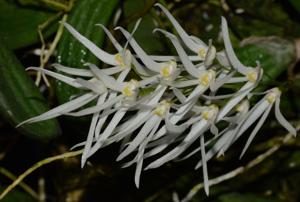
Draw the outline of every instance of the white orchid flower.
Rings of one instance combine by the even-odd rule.
[[[215,155],[220,152],[220,153],[224,153],[224,149],[223,151],[222,149],[226,144],[229,140],[230,141],[233,135],[232,132],[235,131],[237,124],[238,126],[239,121],[243,120],[249,111],[250,104],[248,100],[246,100],[248,99],[244,100],[236,106],[235,110],[237,112],[235,116],[231,117],[226,117],[223,119],[230,122],[230,123],[216,138],[220,137],[208,151],[205,157],[206,161],[208,161]],[[196,153],[201,149],[199,147],[192,152],[190,154],[183,158],[183,160],[188,158]],[[196,166],[195,169],[197,169],[202,166],[202,161],[199,161]],[[211,141],[209,141],[205,144],[207,145],[211,143]],[[212,141],[215,139],[213,137]]]
[[[32,123],[36,122],[50,119],[55,118],[62,115],[66,115],[96,99],[98,97],[107,92],[107,89],[102,81],[97,79],[93,77],[89,80],[85,80],[80,78],[75,79],[67,76],[44,69],[36,67],[31,67],[26,69],[29,70],[41,71],[45,74],[63,82],[67,84],[76,88],[85,90],[82,95],[77,96],[69,101],[44,113],[40,115],[26,120],[20,123],[18,126],[28,123]],[[54,65],[60,68],[63,66]],[[73,71],[70,67],[69,71]],[[87,71],[84,72],[87,73]],[[67,67],[62,67],[65,68]]]
[[[130,163],[131,165],[134,161],[135,162],[137,163],[135,175],[135,183],[138,188],[139,186],[140,176],[142,168],[144,152],[148,142],[151,141],[152,138],[166,114],[169,111],[171,103],[167,100],[162,100],[152,112],[150,116],[136,136],[134,137],[132,141],[127,143],[126,145],[129,145],[121,152],[122,153],[118,156],[117,161],[121,160],[130,154],[138,148],[138,152],[135,158]]]
[[[166,8],[161,5],[161,4],[158,3],[154,5],[158,7],[162,10],[173,25],[180,37],[186,46],[192,51],[198,55],[199,59],[203,61],[207,57],[208,49],[209,51],[209,46],[204,43],[203,41],[198,38],[197,37],[188,35],[178,22],[176,20]],[[211,56],[208,61],[211,63],[213,59],[214,59],[216,54],[216,50],[214,46],[211,46],[210,48]]]
[[[230,40],[227,22],[225,18],[223,16],[222,18],[222,34],[224,42],[225,49],[227,56],[228,59],[233,68],[237,70],[238,72],[247,77],[249,81],[255,82],[257,80],[258,76],[258,71],[261,69],[255,69],[252,67],[247,67],[242,64],[238,59],[234,51]]]
[[[198,85],[190,94],[185,100],[185,103],[175,112],[171,115],[169,119],[170,123],[174,125],[180,121],[193,107],[197,101],[197,99],[208,87],[205,89],[202,85]],[[168,132],[167,128],[164,124],[160,129],[153,137],[153,141],[158,140],[152,144],[149,144],[151,148],[153,144],[155,147],[145,154],[148,157],[155,155],[161,152],[162,151],[171,143],[176,139],[178,135],[173,134],[162,138],[164,136],[169,133]]]
[[[251,143],[257,133],[266,119],[271,110],[273,105],[275,104],[275,116],[279,123],[291,133],[291,134],[296,135],[296,129],[286,120],[282,114],[279,109],[281,92],[278,88],[274,88],[267,91],[267,93],[247,114],[242,120],[239,120],[239,123],[234,130],[230,132],[230,139],[227,140],[226,144],[222,147],[222,152],[226,151],[228,147],[234,143],[255,121],[259,120],[257,124],[250,135],[246,144],[242,152],[241,157],[242,157]]]
[[[177,64],[175,60],[171,60],[164,62],[158,63],[151,59],[139,45],[131,35],[126,30],[121,27],[118,27],[114,29],[116,29],[121,31],[122,33],[126,38],[131,46],[144,64],[147,68],[153,72],[159,73],[159,76],[155,75],[155,77],[158,77],[162,79],[168,83],[174,81],[179,74],[180,72],[178,68],[177,69]]]
[[[84,165],[89,155],[92,145],[94,135],[99,137],[98,141],[105,139],[110,136],[114,129],[124,116],[130,107],[130,104],[136,100],[138,92],[139,83],[135,80],[131,80],[125,84],[122,90],[122,94],[116,97],[111,95],[112,98],[105,101],[100,98],[96,106],[82,110],[80,115],[88,112],[88,114],[93,113],[93,116],[87,140],[81,161],[82,166]],[[110,123],[106,128],[102,134],[98,134],[102,127],[104,122],[109,114],[105,113],[115,104],[122,100],[117,98],[123,98],[124,106],[117,110],[112,119]],[[103,113],[105,114],[104,117],[99,114],[101,110],[107,110]],[[100,121],[98,119],[100,115]],[[92,108],[92,113],[91,111]]]
[[[201,77],[200,78],[200,84],[197,85],[189,95],[187,98],[184,98],[184,103],[179,107],[177,111],[172,114],[169,119],[167,119],[171,122],[169,123],[174,125],[178,123],[186,114],[192,110],[194,106],[197,101],[199,96],[203,94],[209,87],[210,83],[214,80],[214,76],[215,76],[213,71],[208,70],[208,72]],[[162,137],[169,133],[168,132],[167,126],[162,126],[158,132],[154,135],[153,141],[156,141],[151,144],[149,144],[151,148],[154,144],[154,148],[145,154],[145,156],[149,157],[157,154],[163,151],[170,143],[174,142],[179,134],[175,135],[175,134],[164,137]],[[177,92],[174,94],[180,98],[180,97]]]
[[[132,57],[130,51],[126,50],[115,54],[111,54],[106,52],[97,46],[92,42],[84,36],[82,35],[70,25],[68,23],[64,23],[64,25],[69,32],[83,45],[95,55],[101,61],[114,67],[118,67],[120,71],[131,66],[131,61]]]
[[[64,24],[69,31],[76,38],[100,59],[102,57],[106,58],[101,61],[106,62],[111,65],[115,65],[117,66],[103,70],[99,70],[103,75],[101,79],[106,78],[105,75],[111,75],[119,72],[125,69],[121,77],[126,77],[130,69],[125,67],[131,67],[131,52],[127,51],[121,56],[120,52],[114,56],[115,62],[112,61],[108,54],[99,48],[86,38],[76,31],[73,27],[66,23],[65,24]],[[79,78],[75,79],[44,69],[32,67],[27,70],[34,70],[41,71],[45,74],[51,76],[76,88],[87,89],[91,90],[98,94],[106,93],[107,89],[103,84],[101,80],[92,78],[91,80],[87,81]],[[66,103],[60,107],[60,106],[39,116],[26,120],[19,124],[30,123],[40,121],[56,117],[60,115],[69,113],[74,110],[79,108],[84,105],[98,97],[87,94],[80,97],[71,101]],[[93,77],[95,72],[90,71],[82,69],[78,69],[66,67],[58,64],[54,64],[53,66],[60,71],[75,76],[80,76]],[[107,59],[111,60],[111,61],[105,60]]]
[[[244,66],[238,59],[234,52],[233,48],[230,41],[227,23],[225,18],[223,16],[222,19],[222,31],[225,48],[226,54],[227,54],[227,58],[235,70],[245,76],[245,78],[241,78],[235,79],[237,80],[232,82],[242,82],[246,79],[247,79],[247,83],[239,90],[233,98],[228,101],[226,105],[222,108],[217,118],[217,121],[219,121],[224,117],[228,114],[227,113],[243,99],[255,88],[262,77],[262,73],[263,73],[262,69],[260,68],[258,63],[256,68]],[[235,78],[231,78],[231,79],[232,80],[227,82],[229,83]]]
[[[147,121],[150,115],[153,108],[150,106],[155,106],[163,95],[166,89],[166,86],[157,86],[155,91],[144,99],[142,98],[142,102],[138,102],[132,103],[134,105],[127,105],[128,111],[132,108],[141,106],[137,113],[125,122],[118,126],[114,123],[111,123],[110,127],[114,126],[113,129],[109,129],[114,133],[109,134],[107,138],[105,139],[102,137],[100,140],[100,132],[103,125],[107,117],[107,113],[104,112],[102,113],[106,115],[100,119],[95,130],[95,135],[96,135],[94,139],[89,139],[91,145],[94,141],[99,143],[95,144],[93,149],[88,156],[90,156],[97,151],[100,147],[109,145],[110,144],[121,140],[132,133],[137,129],[145,122]],[[88,142],[81,142],[83,143],[76,144],[73,148],[85,145]],[[122,106],[116,107],[116,111],[122,109]]]
[[[148,123],[146,129],[142,130],[142,134],[144,134],[144,131],[148,128],[150,123],[155,125],[154,121],[160,121],[158,120],[153,120],[149,114],[151,114],[151,110],[140,110],[136,117],[135,116],[134,121],[130,120],[124,123],[128,127],[126,127],[119,132],[117,132],[116,128],[125,114],[128,110],[128,108],[123,107],[115,113],[113,117],[108,125],[105,129],[99,136],[96,140],[94,145],[91,145],[92,144],[92,140],[91,138],[89,143],[90,145],[91,146],[89,150],[84,157],[85,157],[84,161],[88,158],[101,148],[101,147],[106,146],[112,143],[120,140],[131,134],[133,132],[143,124],[150,118],[152,121],[150,122],[146,122]],[[149,105],[156,103],[157,103],[161,96],[164,91],[160,89],[159,88],[160,93],[156,94],[156,96],[149,101]]]
[[[151,169],[159,167],[165,163],[174,159],[184,152],[186,149],[200,137],[201,141],[201,153],[203,157],[202,159],[204,162],[205,158],[204,139],[204,134],[212,125],[213,124],[218,112],[218,107],[215,105],[210,105],[204,110],[203,111],[201,115],[201,120],[193,125],[191,128],[190,132],[186,135],[181,144],[180,144],[169,152],[153,162],[146,167],[145,169]],[[208,180],[207,169],[204,165],[203,170],[205,186],[206,193],[208,194]]]
[[[249,100],[256,93],[251,93],[261,80],[263,72],[257,61],[257,67],[249,67],[242,64],[238,59],[233,49],[230,39],[226,20],[222,17],[222,32],[225,50],[217,52],[210,39],[207,44],[198,38],[187,33],[166,8],[160,4],[156,4],[167,17],[174,27],[179,36],[158,28],[154,32],[159,31],[169,38],[176,50],[178,55],[148,55],[135,40],[133,36],[141,20],[136,23],[132,32],[130,33],[121,27],[117,27],[126,38],[126,43],[123,47],[104,26],[99,24],[115,48],[117,54],[111,54],[98,47],[68,24],[63,23],[67,30],[94,55],[104,63],[108,65],[107,69],[102,69],[93,64],[86,63],[87,69],[72,68],[58,64],[52,65],[59,73],[44,69],[33,67],[27,69],[41,72],[76,88],[81,90],[81,94],[72,96],[71,100],[40,115],[26,120],[20,124],[37,122],[57,117],[62,115],[77,116],[93,115],[86,141],[74,146],[84,146],[81,162],[82,168],[91,156],[101,148],[117,142],[121,143],[120,153],[116,161],[124,160],[130,156],[134,158],[122,166],[125,167],[136,164],[135,175],[135,185],[139,187],[144,159],[160,155],[144,169],[156,168],[170,161],[184,160],[198,153],[202,155],[197,164],[196,169],[202,166],[205,193],[209,194],[207,163],[212,157],[221,155],[257,121],[256,125],[250,135],[241,155],[243,155],[266,119],[275,104],[275,117],[290,133],[296,135],[296,130],[282,115],[279,108],[281,92],[276,88],[266,91],[263,98],[251,108]],[[231,94],[217,95],[218,89],[225,89],[229,83],[242,83],[242,87]],[[188,149],[199,139],[199,146],[191,151]],[[216,124],[222,121],[228,123],[217,125],[223,128],[220,133]],[[130,71],[136,71],[137,79],[131,77]],[[193,52],[189,56],[182,44]],[[131,48],[136,55],[132,55],[127,46]],[[85,106],[91,102],[96,103],[92,106]],[[208,132],[215,136],[205,137]],[[219,103],[217,107],[214,103]]]
[[[196,79],[185,81],[185,85],[182,85],[182,82],[177,82],[180,83],[179,85],[175,83],[174,86],[177,87],[185,87],[197,84],[200,88],[197,90],[199,91],[194,98],[196,98],[206,91],[214,82],[215,81],[216,73],[215,71],[211,69],[207,70],[205,69],[206,65],[201,68],[196,68],[193,63],[189,60],[187,55],[183,48],[181,46],[175,35],[172,34],[164,30],[160,29],[155,29],[154,32],[158,31],[162,33],[170,39],[178,53],[181,60],[185,69],[190,75],[191,76],[195,78]],[[209,48],[208,53],[206,59],[211,57],[210,50]],[[206,60],[204,60],[204,65],[206,62]],[[190,102],[190,99],[186,100]]]
[[[133,65],[133,67],[132,67],[136,72],[138,75],[143,76],[149,77],[149,76],[153,75],[153,72],[149,71],[148,69],[144,67],[136,60],[134,56],[131,55],[131,61]],[[119,43],[109,31],[104,25],[100,24],[95,24],[101,27],[108,37],[116,49],[119,53],[123,52],[125,47],[123,48]],[[140,20],[138,20],[134,27],[133,31],[130,36],[131,36],[130,38],[132,38],[132,34],[133,36],[134,32],[137,28],[140,22]]]

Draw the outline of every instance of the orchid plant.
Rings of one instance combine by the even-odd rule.
[[[241,155],[244,154],[266,119],[275,104],[275,116],[280,124],[292,134],[296,136],[296,130],[282,115],[279,108],[281,91],[276,87],[264,92],[265,96],[251,107],[251,98],[261,94],[252,92],[258,86],[263,74],[258,61],[256,67],[247,67],[238,60],[231,43],[226,19],[222,17],[222,33],[225,49],[217,51],[211,39],[207,44],[197,37],[189,35],[181,26],[166,8],[160,4],[156,4],[166,16],[174,27],[178,36],[159,28],[153,30],[162,34],[170,40],[178,54],[173,56],[160,56],[150,55],[145,52],[134,38],[134,31],[138,28],[139,20],[131,34],[122,27],[115,28],[123,34],[127,42],[123,47],[103,25],[99,25],[106,34],[118,52],[113,54],[107,52],[98,47],[68,24],[64,23],[66,29],[101,61],[110,67],[100,68],[93,64],[85,64],[88,69],[79,69],[56,64],[52,66],[61,73],[31,66],[28,70],[39,71],[76,88],[84,90],[80,95],[74,95],[71,100],[43,114],[24,121],[20,125],[46,120],[63,115],[70,116],[81,116],[92,115],[90,127],[86,141],[79,143],[74,147],[84,147],[81,163],[83,167],[88,159],[98,150],[115,142],[121,142],[121,149],[117,161],[122,160],[133,155],[133,159],[124,164],[124,168],[136,163],[135,183],[138,188],[144,160],[150,157],[154,159],[145,169],[157,168],[172,160],[182,160],[199,153],[201,157],[195,168],[202,167],[206,194],[209,194],[207,163],[215,154],[221,155],[258,120],[256,125],[250,135]],[[242,87],[232,94],[221,95],[217,94],[227,83],[243,83]],[[201,144],[188,154],[187,149],[196,144],[199,139]],[[130,71],[135,71],[139,77],[134,79],[130,77]],[[141,95],[140,91],[147,89],[149,93]],[[93,101],[95,106],[87,105]],[[187,49],[194,54],[189,55]],[[227,124],[218,124],[224,122]]]

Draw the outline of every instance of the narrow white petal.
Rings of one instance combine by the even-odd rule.
[[[205,56],[204,63],[205,67],[207,67],[211,66],[216,56],[216,49],[212,44],[212,40],[210,40],[209,43],[208,49],[206,54]]]
[[[125,129],[131,127],[136,128],[137,123],[141,120],[150,116],[152,112],[152,108],[148,109],[142,109],[139,111],[138,112],[135,117],[121,125],[120,127],[115,130],[119,133],[125,132],[124,131]],[[167,87],[159,85],[152,94],[153,94],[153,97],[146,101],[148,102],[144,104],[148,104],[149,106],[154,105],[156,105],[159,101],[161,97],[164,93]],[[135,129],[132,131],[133,132]]]
[[[100,93],[99,94],[106,92],[107,90],[103,83],[102,82],[98,80],[93,82],[91,81],[87,81],[83,79],[79,78],[78,79],[77,77],[76,82],[82,86],[82,88],[88,89],[96,93]]]
[[[98,95],[96,95],[93,93],[87,93],[77,98],[65,103],[46,112],[40,115],[26,120],[17,125],[17,127],[26,123],[32,123],[49,119],[54,118],[67,113],[81,107],[95,99]]]
[[[152,60],[162,62],[167,62],[171,60],[176,61],[180,61],[180,58],[177,56],[170,56],[172,55],[168,56],[162,55],[163,56],[159,55],[148,55]]]
[[[128,135],[132,133],[148,120],[152,115],[151,111],[148,111],[148,112],[141,114],[143,113],[137,114],[139,115],[135,117],[134,121],[130,121],[131,124],[128,124],[126,121],[124,125],[126,126],[127,124],[127,127],[126,127],[120,131],[115,134],[115,135],[110,138],[109,138],[108,142],[114,142],[119,141]]]
[[[110,107],[123,99],[124,96],[122,95],[120,95],[116,97],[111,99],[107,100],[103,105],[90,107],[79,111],[75,112],[68,113],[68,115],[77,117],[78,116],[83,116],[95,113]]]
[[[158,82],[158,76],[151,76],[153,77],[149,77],[144,79],[139,82],[142,88],[143,87],[144,87],[148,85],[153,84]]]
[[[226,53],[230,62],[235,69],[242,74],[245,75],[249,72],[252,68],[247,67],[242,64],[238,59],[234,52],[233,48],[231,44],[229,34],[227,22],[225,18],[223,16],[222,19],[222,31],[225,48],[226,49]]]
[[[112,134],[114,130],[121,120],[128,110],[124,109],[124,108],[116,112],[112,119],[109,123],[108,125],[103,132],[99,137],[96,143],[93,145],[88,154],[88,157],[92,156],[95,152],[103,146],[103,144],[108,137]]]
[[[176,50],[183,64],[185,69],[190,75],[194,77],[198,77],[202,72],[194,66],[194,65],[189,59],[185,51],[181,45],[180,44],[178,40],[175,35],[172,34],[164,30],[160,29],[156,29],[153,31],[158,31],[162,33],[170,39]]]
[[[82,86],[75,81],[77,80],[70,77],[65,76],[61,74],[56,73],[45,69],[43,68],[34,67],[30,67],[25,70],[34,70],[42,72],[45,74],[50,76],[67,84],[76,88],[81,88]]]
[[[126,69],[122,71],[119,75],[117,79],[117,82],[121,83],[122,82],[126,79],[127,76],[130,71],[130,68],[126,68]]]
[[[133,57],[132,58],[133,70],[135,70],[136,71],[138,75],[148,77],[153,75],[155,74],[157,73],[155,73],[149,69],[143,66]]]
[[[204,182],[204,187],[207,197],[209,194],[209,183],[208,179],[207,164],[205,149],[204,136],[203,134],[200,138],[201,155],[202,161],[203,174]]]
[[[268,101],[264,100],[266,99],[264,98],[258,102],[247,114],[247,115],[242,118],[244,119],[240,121],[238,125],[233,131],[229,131],[232,135],[232,136],[231,140],[226,143],[222,149],[224,153],[243,133],[261,116],[270,105]]]
[[[103,116],[101,113],[101,117],[99,119],[95,128],[95,134],[94,134],[96,139],[98,139],[98,137],[102,128],[103,125],[106,120],[107,116]],[[102,105],[105,101],[105,100],[107,97],[108,93],[105,93],[101,95],[98,102],[98,105]],[[110,93],[110,97],[112,97],[111,95]],[[104,113],[106,111],[105,109]],[[108,99],[110,99],[109,97]]]
[[[91,71],[86,69],[73,68],[64,66],[60,64],[56,63],[51,65],[53,66],[53,67],[59,71],[72,75],[86,77],[92,77],[93,75]]]
[[[138,26],[139,26],[142,19],[140,17],[136,22],[131,32],[129,37],[126,37],[127,39],[126,43],[123,49],[123,51],[124,53],[126,49],[131,40],[132,39],[135,32],[138,28]]]
[[[135,172],[135,176],[134,179],[136,187],[139,188],[140,178],[141,173],[142,169],[143,161],[143,157],[141,157],[137,159],[137,164]],[[139,153],[138,153],[138,155],[143,155]]]
[[[146,167],[145,169],[150,169],[159,167],[165,163],[177,157],[187,149],[194,141],[208,129],[208,125],[206,120],[202,120],[194,126],[189,133],[185,138],[182,143],[166,154],[153,162]]]
[[[110,39],[113,43],[119,52],[120,54],[122,51],[123,55],[125,55],[125,51],[128,44],[132,37],[132,36],[136,30],[140,22],[140,20],[139,19],[137,23],[136,23],[134,28],[131,34],[131,36],[129,40],[127,40],[126,44],[123,49],[110,33],[102,24],[102,26],[105,31],[109,37]],[[149,71],[150,70],[144,67],[137,61],[135,57],[131,56],[131,62],[133,65],[133,69],[141,76],[149,76],[153,75],[153,72]]]
[[[210,131],[213,135],[217,136],[219,132],[219,131],[215,124],[213,124],[215,123],[211,124]]]
[[[126,31],[126,30],[121,27],[117,27],[116,29],[120,30],[122,33],[126,38],[129,42],[131,46],[134,50],[139,56],[142,61],[146,66],[148,68],[153,71],[158,72],[160,71],[160,67],[158,63],[157,63],[148,56],[144,51],[138,44],[133,37],[131,37],[130,33]]]
[[[188,102],[188,101],[193,99],[195,96],[196,98],[203,93],[204,89],[202,86],[198,85],[190,94],[187,98],[186,100],[187,104],[185,104],[177,110],[173,116],[171,118],[171,122],[175,124],[180,120],[181,120],[184,115],[193,107],[195,101],[192,101]]]
[[[227,81],[225,82],[228,83],[239,83],[244,82],[249,80],[245,77],[233,77],[235,78],[231,78]]]
[[[135,174],[135,183],[137,186],[137,187],[139,186],[141,171],[142,171],[142,167],[143,163],[144,155],[145,148],[147,144],[151,139],[158,127],[161,121],[161,119],[160,119],[153,128],[149,135],[143,142],[139,147],[139,150],[137,156],[137,164]]]
[[[189,36],[191,40],[198,44],[202,45],[203,47],[207,47],[207,45],[199,38],[193,35],[191,35]]]
[[[66,73],[70,75],[86,77],[92,77],[95,75],[90,71],[92,70],[67,67],[57,63],[53,63],[52,66],[59,71]],[[118,67],[112,67],[110,68],[102,69],[103,72],[108,75],[112,75],[118,73],[123,70],[122,68]]]
[[[158,3],[154,5],[158,6],[162,11],[163,11],[173,25],[176,30],[180,36],[182,40],[183,40],[187,47],[196,53],[198,53],[198,52],[200,48],[204,48],[206,49],[208,47],[203,46],[204,43],[202,41],[202,44],[198,43],[195,43],[191,38],[180,25],[167,9],[162,6],[162,5]]]
[[[277,97],[275,103],[275,116],[279,123],[290,133],[295,136],[296,136],[297,132],[295,128],[285,119],[280,110],[280,97]]]
[[[109,123],[109,124],[105,129],[103,133],[102,133],[97,141],[97,142],[101,142],[107,139],[112,133],[123,117],[127,111],[127,109],[123,108],[121,109],[115,113],[115,114]]]
[[[98,47],[88,39],[75,30],[72,26],[67,23],[64,23],[64,25],[70,33],[88,49],[99,59],[105,63],[110,65],[117,66],[117,63],[115,59],[115,55],[110,54],[104,51]]]
[[[156,123],[160,118],[156,116],[152,116],[144,125],[140,131],[137,135],[123,152],[118,156],[117,161],[121,160],[127,156],[136,149],[147,136],[151,131],[155,125]]]
[[[167,162],[171,160],[172,160],[178,156],[183,152],[186,150],[189,145],[189,144],[185,143],[187,144],[181,144],[163,156],[153,162],[146,167],[145,170],[150,169],[156,168],[161,166]]]
[[[207,95],[202,94],[201,97],[205,98],[207,100],[219,100],[226,99],[231,97],[236,96],[239,94],[237,93],[232,93],[234,94],[220,95],[215,96]]]
[[[85,146],[86,142],[87,141],[83,141],[83,142],[78,143],[71,147],[70,150],[73,150],[79,147]],[[95,140],[96,139],[92,140],[95,141]]]
[[[117,109],[110,109],[110,107],[109,107],[105,109],[101,115],[101,116],[97,124],[95,131],[95,137],[97,140],[99,136],[102,128],[107,119],[109,114],[115,111]],[[127,70],[123,71],[122,72],[119,76],[118,75],[117,82],[123,82],[123,81],[128,73]],[[116,97],[117,95],[117,93],[115,92],[113,92],[109,94],[108,100],[110,100]],[[103,95],[103,102],[101,103],[104,103],[105,99],[106,99],[107,93]]]
[[[95,65],[90,63],[87,64],[91,70],[98,78],[98,79],[102,80],[105,85],[109,88],[116,91],[122,91],[122,87],[124,87],[119,83],[111,76],[107,75],[100,69]]]
[[[103,70],[101,71],[107,75],[112,75],[120,72],[123,71],[123,68],[122,68],[118,66],[116,67],[112,67],[104,69],[101,69]]]
[[[206,159],[207,163],[215,154],[217,154],[224,145],[228,140],[229,138],[230,140],[231,135],[230,131],[234,130],[234,128],[232,127],[228,129],[224,129],[223,131],[213,138],[205,143],[205,147],[206,146],[208,145],[218,137],[220,137],[213,146],[213,147],[209,149],[209,150],[206,154]],[[182,159],[183,160],[188,158],[200,150],[200,148],[197,148],[197,149]],[[202,160],[198,162],[195,168],[196,169],[200,168],[202,165]]]
[[[267,102],[269,101],[263,101],[254,111],[250,110],[249,114],[245,119],[243,122],[243,123],[239,130],[239,134],[241,134],[249,128],[269,107],[271,105]]]
[[[148,55],[152,60],[160,62],[166,62],[172,60],[177,61],[181,61],[179,57],[177,56],[173,56],[169,55],[171,56],[164,55],[160,56],[161,55]],[[194,61],[199,61],[201,60],[198,55],[190,55],[188,56],[189,60]],[[137,55],[134,56],[137,58],[139,58],[139,56]]]
[[[191,80],[183,81],[174,82],[173,86],[177,88],[183,88],[196,85],[199,84],[199,80],[195,79]]]
[[[181,91],[176,88],[174,88],[172,89],[174,94],[178,100],[182,103],[185,103],[187,98],[186,97]]]
[[[228,74],[224,74],[220,75],[223,77],[219,78],[219,77],[214,81],[216,82],[212,82],[210,85],[210,90],[214,92],[215,91],[216,91],[222,86],[230,80],[231,78],[235,73],[235,71],[232,72]]]
[[[270,105],[265,111],[260,119],[252,132],[249,137],[246,143],[240,156],[240,158],[242,158],[248,148],[256,135],[259,130],[262,126],[269,114],[272,107],[272,105]]]
[[[248,82],[237,92],[237,96],[236,96],[228,101],[225,106],[221,109],[217,117],[216,122],[220,121],[221,119],[227,115],[230,110],[234,107],[251,92],[254,87],[253,83],[252,82]]]
[[[100,26],[106,34],[114,46],[117,50],[119,52],[121,52],[123,48],[122,47],[119,43],[110,32],[103,24],[96,24],[96,26]]]
[[[194,105],[194,101],[192,102],[193,101],[189,102],[180,107],[172,116],[170,119],[170,122],[174,124],[175,124],[183,118],[186,113],[190,110],[191,110]],[[203,89],[199,84],[192,92],[191,92],[187,99],[190,99],[202,93]],[[158,139],[167,133],[166,129],[164,125],[154,136],[154,140]],[[160,146],[163,147],[165,147],[165,145]]]
[[[99,113],[98,113],[93,114],[93,115],[89,130],[85,146],[84,145],[84,150],[81,159],[81,167],[83,168],[84,165],[87,159],[87,155],[89,152],[91,148],[94,137],[95,130],[98,118],[99,118]],[[97,105],[101,104],[103,99],[101,96],[100,96],[97,102]]]
[[[219,141],[220,141],[219,143],[220,145],[219,146],[215,148],[217,153],[217,158],[224,155],[224,154],[233,143],[237,140],[239,136],[238,132],[241,125],[241,124],[237,125],[234,125],[228,129],[224,135]],[[241,119],[241,123],[243,120],[244,119]],[[212,154],[213,155],[216,153]]]
[[[170,113],[168,112],[167,111],[165,121],[165,125],[167,132],[167,133],[172,134],[176,134],[184,132],[188,127],[190,125],[184,124],[178,125],[171,123],[170,118]]]
[[[224,51],[221,51],[216,53],[216,57],[218,61],[222,66],[226,67],[230,67],[231,65],[229,60],[227,56]]]

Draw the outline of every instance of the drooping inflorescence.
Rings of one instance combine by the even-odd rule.
[[[66,29],[98,58],[110,67],[104,69],[92,64],[85,64],[88,69],[78,69],[53,63],[53,67],[63,74],[32,66],[28,69],[39,71],[69,85],[82,90],[81,95],[74,95],[70,101],[38,116],[26,120],[20,124],[37,122],[57,117],[62,115],[73,116],[80,116],[93,115],[86,141],[74,146],[84,148],[81,162],[83,167],[90,157],[101,148],[116,142],[121,142],[121,149],[117,161],[122,160],[131,156],[131,160],[124,164],[124,168],[136,163],[135,182],[138,188],[144,160],[150,157],[152,161],[144,169],[156,168],[172,160],[186,159],[193,155],[200,154],[196,168],[202,167],[206,194],[209,191],[207,165],[207,161],[215,155],[221,155],[257,121],[242,152],[242,156],[263,124],[275,104],[275,116],[280,124],[288,130],[291,134],[296,135],[296,130],[283,116],[279,110],[281,91],[276,87],[261,93],[265,96],[257,103],[251,104],[251,99],[258,93],[251,93],[258,86],[263,74],[258,61],[256,67],[246,67],[238,59],[231,44],[226,20],[222,17],[222,33],[225,49],[218,52],[210,40],[207,44],[197,37],[189,35],[179,24],[166,8],[161,5],[157,4],[176,30],[176,35],[158,28],[153,31],[161,34],[172,43],[178,54],[174,56],[158,56],[148,55],[135,40],[133,34],[138,27],[138,21],[132,34],[121,27],[115,28],[123,34],[127,41],[125,45],[121,45],[103,25],[99,25],[116,48],[117,54],[111,54],[101,49],[79,33],[70,24],[64,23]],[[242,87],[235,92],[223,95],[218,94],[228,83],[241,83]],[[134,71],[140,78],[130,78],[130,71]],[[94,107],[86,104],[95,102]],[[187,49],[194,54],[189,55]]]

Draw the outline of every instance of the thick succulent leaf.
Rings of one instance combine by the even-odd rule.
[[[49,109],[44,99],[38,89],[30,78],[25,71],[25,70],[12,52],[11,52],[4,46],[3,42],[0,42],[0,113],[2,117],[3,117],[14,126],[25,120],[30,118],[41,114],[49,110]],[[48,140],[57,137],[60,131],[58,124],[56,120],[50,120],[42,122],[31,124],[25,124],[18,128],[18,130],[32,138],[43,140]]]

